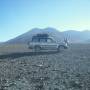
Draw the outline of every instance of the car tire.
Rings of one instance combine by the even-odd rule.
[[[57,51],[60,52],[66,48],[63,46],[58,46],[58,47]]]

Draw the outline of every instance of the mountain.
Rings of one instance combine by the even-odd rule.
[[[15,38],[8,41],[6,42],[11,44],[15,43],[13,44],[18,43],[28,43],[26,42],[31,41],[32,37],[33,36],[37,34],[46,33],[50,35],[52,38],[53,36],[55,40],[56,40],[60,39],[61,35],[61,33],[57,30],[53,28],[47,28],[43,29],[35,28],[31,30]]]
[[[31,41],[32,37],[33,36],[37,34],[46,33],[48,34],[56,40],[54,41],[61,41],[65,38],[68,38],[70,42],[74,43],[79,42],[85,42],[85,41],[90,39],[90,31],[85,31],[79,32],[81,31],[70,30],[62,32],[61,32],[58,30],[54,28],[49,27],[49,28],[42,29],[36,28],[33,29],[17,37],[6,42],[7,43],[11,44],[20,43],[28,43],[26,42]]]
[[[4,44],[4,42],[0,42],[0,46]]]
[[[67,30],[69,31],[62,32],[63,36],[69,35],[68,36],[69,40],[73,43],[74,43],[77,42],[75,43],[79,42],[81,43],[82,42],[83,43],[87,41],[89,38],[90,40],[90,31],[79,31],[71,30]]]
[[[90,39],[89,39],[85,41],[87,42],[85,43],[90,43]]]
[[[3,42],[0,42],[1,45]]]

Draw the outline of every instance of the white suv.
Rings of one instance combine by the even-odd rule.
[[[43,37],[39,38],[35,37],[37,38],[33,38],[31,42],[28,43],[28,47],[31,49],[34,49],[37,53],[37,51],[46,50],[54,50],[61,51],[61,49],[67,49],[68,47],[68,43],[67,42],[57,43],[57,42],[52,39],[54,38]]]

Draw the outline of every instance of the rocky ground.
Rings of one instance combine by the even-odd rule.
[[[0,57],[0,90],[90,90],[90,45],[84,44],[77,44],[75,45],[71,45],[69,49],[65,50],[62,51],[58,53],[56,52],[43,52],[39,53],[27,52],[21,52],[17,53],[17,52],[1,54]]]

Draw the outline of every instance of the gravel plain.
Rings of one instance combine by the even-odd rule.
[[[36,53],[33,52],[28,50],[25,50],[25,47],[21,49],[16,46],[15,48],[11,48],[12,49],[11,51],[9,46],[8,50],[8,52],[6,46],[5,48],[2,46],[0,49],[0,90],[90,90],[90,44],[73,44],[67,49],[60,52],[56,52],[52,51]],[[4,52],[2,53],[3,50],[4,49]],[[2,47],[4,48],[2,49]],[[15,51],[13,50],[15,49]],[[19,50],[20,49],[22,50]]]

